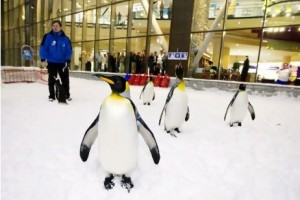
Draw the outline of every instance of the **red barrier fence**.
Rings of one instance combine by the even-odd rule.
[[[35,67],[1,67],[1,78],[3,83],[10,83],[29,82],[40,82],[44,84],[47,84],[48,78],[48,73],[46,69],[43,69]]]
[[[167,74],[163,75],[159,74],[157,76],[150,74],[151,75],[143,74],[132,74],[131,73],[130,78],[128,81],[130,85],[145,85],[145,84],[150,76],[151,77],[153,78],[153,82],[154,86],[159,87],[169,87],[170,82],[170,78]]]

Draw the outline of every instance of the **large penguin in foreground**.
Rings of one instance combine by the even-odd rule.
[[[246,85],[244,84],[240,84],[239,86],[239,90],[236,92],[228,106],[224,117],[224,122],[226,119],[226,117],[229,110],[230,110],[230,115],[229,124],[231,128],[234,124],[238,124],[236,125],[240,126],[242,125],[242,122],[248,109],[250,113],[253,121],[255,118],[255,113],[253,107],[248,100],[248,96],[246,90]]]
[[[179,133],[180,133],[179,127],[181,126],[184,121],[188,121],[189,117],[188,97],[185,88],[185,84],[183,80],[183,69],[181,65],[177,65],[175,70],[175,74],[179,81],[172,86],[169,92],[159,120],[159,125],[161,124],[161,120],[164,112],[165,112],[165,117],[164,124],[166,132],[176,137],[175,135],[170,132],[174,130]]]
[[[80,149],[81,160],[85,162],[88,158],[91,147],[96,139],[98,143],[99,158],[101,166],[108,174],[104,182],[105,189],[112,189],[114,185],[113,179],[115,175],[122,176],[121,186],[126,188],[129,192],[133,185],[131,178],[127,175],[134,169],[137,160],[138,142],[138,132],[141,134],[149,148],[155,164],[158,164],[160,159],[160,153],[154,136],[152,132],[148,127],[139,114],[133,102],[129,99],[118,95],[125,90],[125,78],[118,76],[101,76],[101,79],[105,81],[110,85],[112,92],[104,101],[101,106],[99,114],[87,130],[83,138]]]
[[[149,77],[148,80],[144,86],[142,90],[140,96],[140,100],[143,95],[143,104],[146,105],[150,105],[150,104],[155,98],[154,86],[152,77]]]

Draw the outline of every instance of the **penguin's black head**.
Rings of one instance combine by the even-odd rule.
[[[125,91],[126,87],[126,79],[120,76],[115,76],[117,75],[111,76],[105,76],[101,75],[100,78],[109,84],[111,88],[112,92],[119,93],[121,93]]]
[[[246,84],[240,84],[239,86],[239,90],[244,91],[245,91],[246,87]]]
[[[180,64],[181,65],[177,65],[175,69],[175,74],[178,79],[182,80],[183,79],[183,75],[184,73],[182,65]]]

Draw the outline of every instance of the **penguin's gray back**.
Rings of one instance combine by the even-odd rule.
[[[128,173],[135,167],[137,158],[138,134],[135,114],[132,106],[129,100],[125,98],[118,96],[112,96],[107,97],[102,105],[101,110],[98,127],[99,133],[98,137],[99,159],[102,166],[105,171],[109,173],[118,174],[124,174]]]

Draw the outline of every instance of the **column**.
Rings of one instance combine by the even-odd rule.
[[[169,52],[176,52],[177,50],[181,52],[190,52],[190,35],[192,22],[193,12],[194,0],[173,0],[173,5],[171,25],[169,45]],[[175,68],[174,66],[179,62],[176,60],[168,60],[167,63],[167,73],[174,77],[175,74]],[[188,60],[182,60],[181,62],[184,69],[184,75],[185,77],[188,73]]]

